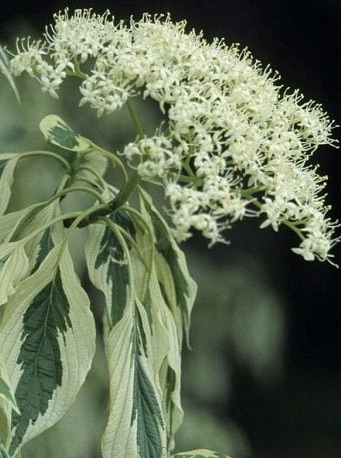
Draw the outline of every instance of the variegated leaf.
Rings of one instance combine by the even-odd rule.
[[[6,445],[10,436],[10,421],[11,413],[14,408],[18,413],[18,407],[15,400],[14,391],[11,386],[8,378],[7,369],[1,354],[0,357],[0,444]]]
[[[136,236],[137,249],[141,252],[137,255],[134,249],[131,254],[136,289],[141,299],[141,304],[146,312],[143,316],[149,319],[141,322],[141,329],[150,337],[143,342],[146,356],[152,367],[151,372],[155,386],[160,396],[167,439],[167,454],[174,447],[174,436],[183,419],[183,413],[181,405],[180,389],[181,369],[181,347],[178,337],[178,332],[175,319],[164,297],[158,277],[157,265],[154,261],[150,264],[141,261],[149,258],[151,252],[157,257],[157,251],[153,248],[154,240],[151,231],[139,230]],[[147,290],[143,284],[146,278],[148,282]],[[172,282],[171,276],[168,281]]]
[[[118,240],[116,235],[108,225],[100,224],[94,224],[89,227],[88,236],[85,249],[86,253],[86,259],[91,281],[104,294],[106,302],[110,324],[112,327],[122,318],[125,309],[129,300],[129,276],[127,262],[124,252]],[[128,214],[123,210],[115,213],[112,218],[112,224],[121,227],[127,231],[134,237],[135,230],[132,222]]]
[[[17,211],[5,214],[0,216],[0,243],[9,242],[18,225],[23,218],[27,215],[31,208],[29,207]]]
[[[190,323],[190,317],[197,291],[197,286],[195,282],[191,277],[188,271],[185,255],[180,249],[163,218],[152,204],[150,199],[144,191],[141,201],[142,214],[145,219],[152,226],[155,239],[155,245],[156,251],[155,260],[157,276],[166,302],[176,320],[180,344],[181,343],[182,329],[184,329],[188,338],[188,334]]]
[[[2,356],[0,353],[0,397],[4,399],[11,407],[17,411],[18,411],[18,408],[12,388],[8,379],[7,369],[5,364],[2,358]]]
[[[200,449],[196,450],[184,452],[178,453],[172,455],[172,458],[230,458],[226,455],[223,455],[223,454],[204,449]]]
[[[56,115],[47,115],[40,123],[40,129],[47,141],[64,149],[73,151],[78,152],[83,152],[88,150],[91,144],[91,142],[85,138],[74,132],[73,130],[63,119]]]
[[[95,348],[95,332],[94,321],[89,309],[89,299],[81,286],[75,273],[70,255],[66,247],[59,242],[48,254],[37,270],[20,284],[15,293],[5,306],[0,329],[0,343],[7,366],[11,386],[15,387],[16,400],[21,414],[14,413],[12,419],[12,435],[9,450],[11,456],[16,453],[25,442],[53,425],[68,409],[73,402],[81,386],[90,367]]]
[[[28,207],[27,211],[16,212],[17,219],[11,218],[7,218],[9,222],[14,223],[12,229],[8,228],[7,237],[15,240],[0,245],[0,305],[6,303],[8,299],[15,291],[16,285],[26,277],[39,266],[40,261],[44,259],[53,246],[51,239],[51,230],[49,227],[33,236],[35,230],[40,228],[59,213],[59,203],[56,201],[45,207],[41,205],[35,205]],[[0,220],[0,228],[1,226],[1,220],[4,222],[9,215],[4,215]],[[4,232],[6,232],[6,225],[3,224]]]
[[[11,194],[11,188],[13,183],[14,177],[14,171],[20,155],[11,153],[7,154],[2,153],[0,156],[0,216],[6,211]]]
[[[0,446],[0,458],[10,458],[10,457],[7,452],[5,448],[1,443]]]
[[[132,242],[136,234],[136,229],[127,213],[123,210],[116,213],[108,226],[100,229],[98,224],[90,229],[87,251],[88,268],[90,277],[94,283],[106,296],[108,310],[104,337],[110,380],[110,402],[108,423],[102,439],[103,457],[130,457],[159,458],[166,455],[167,445],[166,425],[163,417],[161,391],[155,382],[155,370],[151,344],[151,333],[147,311],[137,296],[134,281],[135,274],[132,269],[135,260],[131,261]],[[129,235],[126,240],[120,231]],[[162,348],[162,342],[158,342]]]
[[[154,371],[152,357],[144,352],[151,342],[148,330],[145,326],[148,319],[144,308],[137,298],[132,298],[130,307],[126,308],[123,318],[111,330],[107,330],[105,341],[110,381],[110,402],[108,423],[102,439],[102,449],[104,458],[113,458],[119,456],[123,458],[135,457],[140,458],[159,458],[167,455],[167,440],[166,427],[162,412],[160,392],[154,381]]]
[[[11,242],[0,245],[0,305],[5,304],[10,296],[15,292],[16,285],[26,276],[29,270],[29,262],[23,242],[19,241],[20,242]]]
[[[87,258],[89,275],[93,282],[106,295],[108,315],[105,336],[105,345],[108,362],[110,381],[110,402],[108,424],[102,439],[102,446],[104,457],[136,457],[157,458],[167,456],[173,445],[173,437],[182,420],[182,412],[180,400],[180,349],[175,321],[169,308],[164,299],[154,267],[154,244],[151,227],[147,227],[141,216],[134,212],[130,216],[128,209],[116,213],[107,227],[101,227],[98,223],[89,229],[89,238],[87,242]]]
[[[0,216],[0,243],[12,241],[16,241],[31,233],[31,232],[50,220],[55,216],[60,213],[59,208],[59,203],[57,200],[48,204],[42,203],[34,204],[19,210],[5,214]]]
[[[12,411],[11,407],[7,401],[7,400],[2,397],[0,397],[0,444],[3,444],[4,450],[6,447],[7,444],[8,446],[8,442],[10,435],[10,423],[11,411]]]
[[[47,255],[49,251],[53,248],[54,244],[52,240],[53,226],[47,226],[44,230],[40,230],[55,218],[61,214],[60,205],[58,200],[56,200],[47,205],[42,204],[32,205],[17,226],[15,231],[12,235],[12,239],[17,240],[15,239],[21,240],[26,239],[25,246],[25,251],[29,259],[30,272],[36,270],[42,261]],[[32,234],[37,234],[33,236]]]

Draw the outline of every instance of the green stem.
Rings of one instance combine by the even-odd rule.
[[[136,128],[138,135],[140,138],[144,137],[145,134],[139,119],[136,113],[135,107],[130,99],[128,99],[126,103],[129,113]]]
[[[93,211],[79,223],[79,227],[84,227],[96,221],[100,217],[105,216],[112,213],[124,205],[128,200],[138,186],[141,180],[141,178],[136,170],[127,178],[127,180],[116,196],[112,200],[105,204],[97,205],[99,206],[94,207]],[[130,115],[135,126],[139,137],[143,137],[144,133],[139,119],[136,113],[133,103],[128,99],[127,105]],[[72,224],[72,221],[69,222]]]
[[[90,224],[95,222],[99,217],[108,215],[114,212],[124,205],[137,187],[141,179],[137,171],[134,171],[125,184],[114,198],[110,201],[106,203],[94,207],[92,211],[80,222],[79,227],[84,227]],[[67,221],[67,223],[72,223],[72,221]]]
[[[64,158],[57,154],[49,151],[39,150],[35,151],[32,151],[21,153],[21,158],[24,158],[32,156],[36,156],[38,155],[50,157],[60,162],[67,172],[70,172],[70,166],[68,162]]]
[[[114,154],[108,151],[96,144],[92,142],[91,143],[93,150],[93,152],[99,153],[103,156],[109,159],[111,163],[115,166],[115,164],[119,166],[123,172],[123,173],[126,179],[126,171],[124,166],[121,160]]]

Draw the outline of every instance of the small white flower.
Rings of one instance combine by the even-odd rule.
[[[164,185],[176,237],[182,241],[191,236],[193,230],[199,230],[214,243],[225,239],[224,232],[235,220],[258,215],[262,219],[261,227],[271,226],[276,232],[283,223],[292,228],[300,237],[300,246],[293,250],[307,259],[330,260],[330,249],[338,240],[334,235],[337,224],[326,216],[328,209],[322,192],[327,178],[318,175],[317,170],[309,165],[310,156],[320,144],[336,145],[331,136],[334,126],[320,106],[312,101],[305,102],[299,91],[283,91],[278,82],[279,76],[268,67],[264,68],[253,59],[249,51],[241,50],[235,44],[229,47],[221,40],[205,41],[202,34],[186,30],[186,21],[172,22],[170,16],[152,16],[145,13],[140,20],[131,19],[130,23],[116,22],[109,12],[98,15],[89,10],[76,10],[72,15],[67,10],[54,16],[55,24],[46,29],[44,40],[36,42],[29,40],[17,41],[17,51],[11,61],[11,70],[15,76],[25,71],[39,80],[45,90],[56,98],[59,87],[68,75],[80,77],[80,105],[89,104],[100,115],[120,109],[130,97],[152,98],[157,102],[165,119],[152,138],[141,138],[125,147],[122,153],[131,167],[137,170],[143,179],[161,181]]]

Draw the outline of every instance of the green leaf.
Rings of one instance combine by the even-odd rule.
[[[54,392],[62,383],[63,370],[58,335],[64,335],[71,326],[69,305],[62,287],[59,269],[56,274],[32,301],[23,316],[23,330],[21,336],[22,343],[17,361],[23,371],[19,380],[16,390],[16,397],[22,413],[12,415],[12,426],[16,429],[11,445],[10,450],[14,452],[22,440],[30,423],[34,424],[39,415],[44,415]]]
[[[108,320],[105,329],[105,345],[107,356],[110,381],[110,406],[108,423],[102,439],[102,449],[104,458],[113,457],[159,458],[167,448],[167,437],[162,410],[161,392],[159,386],[155,384],[153,352],[149,319],[146,311],[136,294],[133,267],[137,258],[131,259],[131,253],[132,247],[127,244],[122,236],[117,232],[117,240],[113,241],[115,246],[119,243],[125,258],[128,271],[129,291],[122,317],[113,327]]]
[[[40,129],[47,141],[64,149],[77,152],[84,152],[88,150],[91,146],[91,142],[78,134],[76,134],[70,126],[62,119],[56,115],[47,115],[40,123]]]
[[[24,244],[20,241],[18,242],[11,242],[0,245],[0,305],[5,304],[10,296],[14,294],[17,284],[28,274],[29,268],[29,261],[25,251]]]
[[[7,370],[5,365],[0,356],[0,397],[4,399],[6,402],[10,404],[10,406],[18,412],[18,408],[14,395],[14,393],[8,379]]]
[[[185,255],[180,249],[163,218],[152,204],[150,199],[145,192],[141,201],[142,213],[146,221],[149,220],[154,232],[156,253],[156,257],[155,262],[157,266],[157,274],[164,297],[177,322],[179,337],[181,341],[182,327],[186,331],[187,339],[190,325],[190,317],[197,291],[197,286],[195,282],[191,277],[188,271]]]
[[[157,458],[162,455],[163,444],[161,434],[164,429],[164,422],[156,391],[139,354],[140,350],[135,341],[134,362],[134,373],[133,396],[133,401],[131,423],[132,425],[136,421],[137,434],[136,441],[139,454],[142,457]]]
[[[0,218],[0,227],[6,235],[6,239],[14,239],[14,241],[7,242],[0,244],[0,305],[6,303],[9,296],[13,294],[17,285],[34,271],[52,248],[50,228],[48,228],[44,231],[39,232],[34,236],[31,235],[36,230],[55,217],[60,211],[58,202],[55,202],[45,207],[41,205],[34,205],[14,214],[4,215]],[[12,226],[5,223],[12,223]]]
[[[177,453],[173,455],[172,454],[172,458],[230,458],[226,455],[224,455],[219,453],[204,449],[197,449],[199,450],[195,450],[186,452]]]
[[[0,444],[0,458],[10,458],[10,456],[7,452],[3,445]]]
[[[166,449],[166,437],[160,403],[160,393],[153,381],[151,365],[142,354],[140,346],[139,332],[134,319],[135,305],[132,301],[131,306],[125,312],[123,317],[112,330],[107,330],[105,337],[105,344],[107,356],[110,381],[110,406],[108,422],[102,440],[102,449],[104,458],[113,457],[159,458]]]
[[[176,319],[181,321],[181,331],[183,326],[182,317],[178,305],[171,268],[163,273],[165,282],[168,274],[167,284],[172,295],[173,305],[179,315],[173,314],[168,299],[164,292],[159,271],[160,253],[154,247],[152,219],[144,208],[144,215],[127,208],[115,213],[108,225],[94,224],[90,227],[86,248],[86,256],[90,279],[98,289],[104,293],[107,308],[105,332],[105,346],[108,360],[110,383],[110,403],[108,423],[102,439],[102,448],[104,457],[135,457],[158,458],[167,454],[173,446],[175,433],[182,421],[183,415],[180,398],[180,385],[181,367],[179,334]],[[194,287],[189,276],[185,278],[185,270],[182,265],[182,278],[186,279],[186,288]],[[180,265],[181,253],[176,259]],[[189,298],[186,303],[188,311]]]
[[[30,207],[25,208],[18,211],[5,214],[0,216],[0,243],[7,242],[11,240],[12,236],[21,220],[22,220],[29,211]]]
[[[122,317],[127,304],[129,292],[129,278],[127,262],[124,252],[118,239],[115,231],[115,227],[124,229],[133,236],[135,231],[133,224],[128,214],[123,210],[115,212],[110,221],[111,225],[94,224],[89,227],[88,236],[86,244],[86,257],[89,274],[91,281],[98,289],[104,293],[111,326],[114,326]]]
[[[37,229],[39,224],[43,224],[57,214],[57,210],[59,209],[58,202],[53,202],[52,204],[48,205],[41,203],[31,205],[20,210],[4,214],[0,216],[0,243],[12,241],[17,241],[30,233],[35,229]],[[47,212],[48,216],[52,210],[51,217],[44,217],[35,223],[33,219],[41,217]]]
[[[14,179],[14,172],[17,162],[21,155],[15,154],[7,154],[1,153],[0,156],[0,209],[0,216],[6,211],[11,194],[11,189]]]
[[[148,327],[147,318],[150,323],[150,318],[146,312],[140,326],[147,337],[146,344],[145,356],[150,367],[150,376],[159,394],[159,400],[165,425],[165,432],[167,439],[167,451],[171,450],[174,444],[174,437],[176,432],[183,420],[183,411],[181,405],[180,387],[181,369],[180,347],[178,343],[175,323],[173,318],[162,298],[155,276],[153,274],[152,285],[150,290],[151,302],[151,309],[149,312],[152,318],[152,325]],[[154,292],[155,296],[151,296]]]
[[[180,349],[175,321],[164,299],[153,263],[149,263],[150,255],[154,253],[152,234],[145,224],[136,224],[139,217],[135,215],[134,244],[129,244],[119,232],[115,244],[119,243],[124,255],[128,272],[129,288],[122,318],[113,327],[108,319],[105,328],[105,345],[108,362],[110,382],[110,405],[108,423],[102,439],[102,448],[104,457],[117,457],[156,458],[167,456],[173,445],[174,435],[182,420],[183,413],[180,402]]]
[[[95,330],[94,321],[89,309],[89,300],[74,271],[71,258],[67,249],[63,244],[59,243],[49,253],[38,269],[30,277],[23,281],[5,306],[0,331],[0,343],[7,366],[11,386],[15,387],[16,400],[21,414],[14,413],[12,420],[13,430],[10,447],[10,454],[16,453],[25,442],[51,426],[65,413],[73,402],[90,368],[95,348]]]
[[[7,369],[5,363],[2,358],[2,355],[0,355],[0,444],[7,444],[10,436],[10,419],[11,413],[14,408],[18,413],[18,407],[14,395],[14,391],[11,386],[8,377]],[[1,458],[1,452],[0,455]]]
[[[38,229],[40,229],[55,218],[61,214],[60,205],[58,200],[54,200],[51,204],[47,205],[37,204],[39,205],[29,207],[30,209],[21,221],[12,237],[22,239],[28,239],[25,245],[25,250],[28,256],[30,264],[30,273],[33,273],[39,266],[54,246],[53,237],[54,229],[53,225],[45,229],[40,231],[32,238],[32,234]]]

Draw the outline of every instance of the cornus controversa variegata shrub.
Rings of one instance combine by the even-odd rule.
[[[331,247],[339,240],[334,234],[338,223],[330,219],[324,193],[326,177],[319,175],[316,167],[309,164],[310,157],[320,144],[336,145],[331,135],[334,125],[319,105],[311,101],[306,102],[298,91],[284,90],[278,83],[278,75],[254,60],[249,52],[215,39],[208,43],[200,32],[186,31],[185,21],[174,23],[169,16],[144,16],[139,20],[115,21],[109,12],[99,16],[90,10],[76,10],[72,15],[66,10],[54,16],[54,24],[47,27],[41,40],[18,39],[15,49],[2,56],[1,69],[15,90],[14,77],[26,72],[40,84],[47,95],[57,98],[60,86],[78,81],[79,106],[90,105],[101,117],[127,106],[136,130],[136,138],[119,151],[108,151],[79,133],[55,113],[41,120],[40,129],[46,140],[46,150],[0,154],[0,306],[0,457],[19,456],[21,448],[27,441],[53,425],[67,412],[86,378],[95,352],[95,322],[90,309],[90,300],[75,271],[69,243],[82,227],[87,232],[84,250],[89,279],[105,298],[103,338],[108,366],[110,389],[107,425],[102,438],[102,456],[115,458],[218,457],[223,455],[203,450],[173,454],[175,434],[183,419],[180,396],[181,347],[188,336],[191,312],[197,288],[187,269],[186,259],[178,245],[198,230],[212,244],[227,241],[228,231],[235,221],[250,217],[259,218],[261,228],[286,226],[297,234],[297,246],[292,249],[306,260],[332,261]],[[8,209],[16,167],[22,158],[43,156],[59,163],[63,171],[57,188],[47,200],[13,211]],[[133,106],[137,97],[157,101],[163,119],[153,135],[147,136]],[[85,209],[66,211],[63,205],[66,196],[80,191],[91,195],[92,203]],[[165,208],[157,209],[146,189],[145,183],[158,185],[164,190]],[[109,182],[107,171],[113,167],[121,177],[120,184]]]

